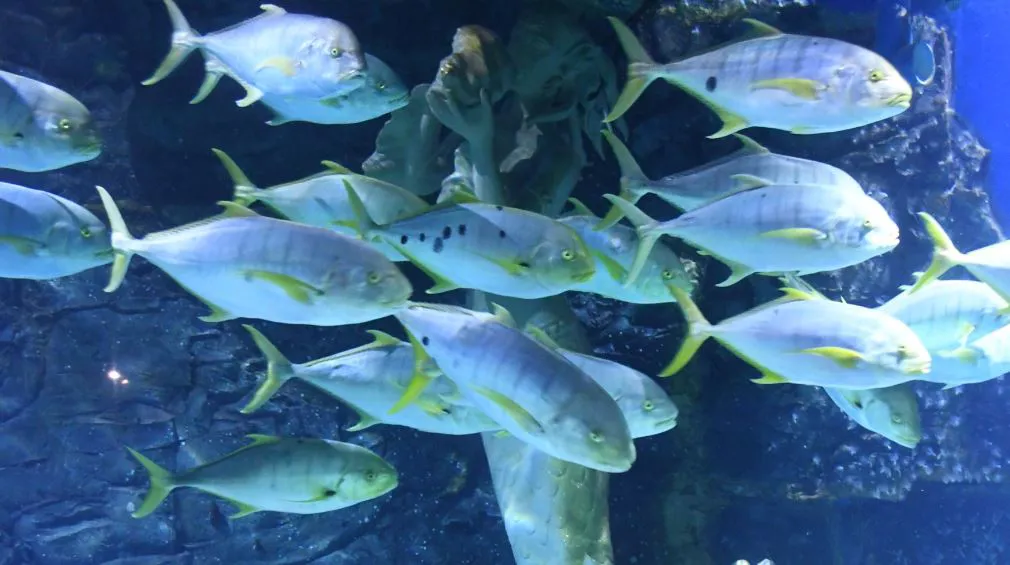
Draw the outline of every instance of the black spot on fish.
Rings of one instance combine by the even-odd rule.
[[[524,261],[520,261],[516,264],[520,267],[526,269],[530,268],[530,264]]]
[[[331,497],[336,495],[337,494],[335,490],[329,489],[325,489],[323,492],[324,497]]]
[[[506,233],[504,230],[500,230],[499,232],[499,236],[500,238],[504,238],[506,237]]]
[[[466,233],[467,228],[465,224],[460,224],[457,229],[458,233],[460,236],[464,236]]]
[[[717,86],[717,78],[714,76],[710,76],[706,81],[705,85],[707,90],[711,92],[715,90]]]
[[[13,135],[14,138],[18,140],[23,140],[25,136],[24,135],[22,132],[15,132]]]
[[[442,239],[446,239],[450,238],[452,234],[452,230],[451,227],[447,226],[443,228],[442,235]]]
[[[426,240],[426,235],[425,233],[421,233],[420,235],[419,233],[419,239],[422,243],[423,242]]]
[[[497,206],[496,205],[496,210],[500,212],[504,210],[503,206],[499,206],[501,205]]]
[[[444,244],[443,240],[440,236],[434,240],[432,249],[435,253],[439,253],[443,250]]]
[[[409,236],[407,235],[402,235],[400,239],[400,244],[402,245],[406,244],[409,240]]]
[[[421,341],[423,346],[428,346],[430,342],[430,340],[427,336],[423,336]]]

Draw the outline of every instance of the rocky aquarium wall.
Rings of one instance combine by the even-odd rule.
[[[242,413],[267,371],[265,361],[239,320],[204,323],[207,307],[155,266],[138,257],[117,292],[106,293],[108,265],[53,280],[0,279],[0,564],[510,564],[725,564],[769,558],[779,565],[1007,563],[1005,519],[1006,387],[1002,379],[944,390],[940,384],[913,383],[924,430],[912,450],[856,425],[816,386],[753,384],[758,373],[723,347],[709,343],[683,372],[656,380],[680,409],[675,429],[636,440],[637,459],[630,471],[610,475],[554,459],[504,434],[439,435],[386,424],[350,431],[360,418],[354,409],[304,383],[291,383],[251,415]],[[88,106],[104,141],[100,157],[38,174],[0,168],[0,180],[51,192],[79,203],[106,220],[95,186],[110,190],[135,236],[172,228],[218,214],[218,202],[233,199],[234,179],[210,149],[223,149],[257,186],[269,187],[320,172],[324,159],[401,186],[429,201],[458,190],[499,194],[510,205],[558,217],[572,195],[601,217],[611,208],[602,195],[621,192],[621,172],[601,130],[622,137],[648,177],[656,178],[711,162],[741,148],[736,138],[705,139],[722,124],[696,97],[662,81],[656,81],[620,120],[604,124],[625,82],[627,61],[606,15],[624,20],[656,61],[672,61],[736,39],[746,16],[791,33],[839,39],[873,49],[878,19],[803,0],[373,0],[366,2],[287,1],[284,10],[334,18],[349,25],[368,52],[388,64],[412,92],[407,106],[361,124],[263,123],[275,117],[263,104],[235,107],[243,88],[226,77],[202,103],[189,104],[205,75],[199,53],[155,86],[141,86],[168,51],[172,30],[163,2],[153,0],[1,0],[0,68],[60,87]],[[885,207],[902,232],[899,249],[851,267],[805,278],[828,297],[870,307],[884,303],[928,266],[932,249],[918,212],[935,216],[963,251],[1003,240],[985,189],[988,151],[953,107],[952,55],[958,39],[929,14],[913,14],[907,25],[935,54],[935,78],[916,87],[911,107],[896,117],[845,131],[810,136],[753,127],[744,133],[771,151],[839,166]],[[367,447],[397,468],[400,483],[391,493],[341,510],[308,515],[262,512],[231,520],[231,503],[195,489],[177,489],[152,516],[132,518],[150,484],[148,474],[126,450],[129,446],[171,471],[197,467],[249,443],[247,434],[334,439]],[[489,297],[508,308],[519,324],[548,317],[557,342],[656,376],[673,356],[687,331],[677,304],[635,305],[588,292],[569,292],[542,303]],[[682,242],[667,238],[694,282],[696,302],[714,322],[778,297],[779,279],[755,275],[724,289],[725,266]],[[293,362],[315,359],[369,342],[368,329],[404,336],[398,322],[389,316],[364,325],[320,327],[254,322]],[[187,20],[199,31],[219,30],[257,15],[257,2],[178,0]],[[478,308],[482,298],[462,289],[430,296],[428,274],[399,262],[419,299]],[[639,203],[651,217],[672,218],[670,206],[647,197]]]

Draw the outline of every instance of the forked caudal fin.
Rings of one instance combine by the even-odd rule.
[[[603,196],[623,213],[634,226],[638,237],[638,242],[636,254],[623,286],[628,287],[632,285],[642,271],[651,252],[662,234],[654,232],[653,228],[657,223],[633,204],[617,196],[609,194]],[[605,219],[593,229],[599,230],[604,229],[603,223]]]
[[[129,452],[148,472],[151,485],[140,507],[132,513],[132,517],[141,518],[150,514],[159,506],[176,486],[172,474],[138,452],[128,447]]]
[[[639,201],[643,194],[640,186],[650,182],[624,143],[610,131],[604,130],[602,134],[609,144],[618,162],[621,174],[621,186],[620,197],[634,205]],[[613,206],[596,228],[601,230],[613,226],[623,218],[624,214],[619,207]]]
[[[923,221],[926,233],[932,241],[934,248],[933,257],[931,263],[927,269],[907,292],[911,293],[915,292],[941,276],[953,267],[959,264],[963,258],[963,254],[957,249],[950,238],[934,217],[924,212],[919,212],[919,216]]]
[[[110,223],[110,228],[112,232],[111,241],[114,253],[114,260],[112,266],[109,284],[104,288],[104,292],[113,292],[121,285],[134,252],[131,244],[137,242],[130,233],[114,200],[108,192],[101,186],[96,186]]]
[[[148,86],[158,83],[174,71],[200,44],[200,36],[190,26],[184,15],[173,0],[163,0],[167,10],[172,26],[171,44],[170,51],[152,76],[141,82],[144,86]]]
[[[646,51],[632,31],[622,22],[614,17],[609,17],[624,52],[629,61],[627,72],[627,82],[610,114],[604,119],[604,123],[610,123],[620,118],[637,100],[648,86],[657,77],[650,72],[658,65]]]
[[[215,148],[211,148],[212,152],[217,156],[228,173],[234,185],[233,196],[233,202],[243,206],[247,206],[258,200],[258,194],[260,190],[246,175],[232,158],[222,150]]]
[[[285,382],[294,376],[293,365],[262,333],[250,325],[242,325],[250,334],[256,345],[267,360],[267,370],[265,378],[256,391],[253,399],[239,411],[244,414],[250,414],[259,408],[269,400]]]
[[[667,377],[677,373],[688,363],[702,345],[711,335],[712,326],[706,319],[689,294],[673,284],[667,284],[668,289],[676,300],[677,304],[681,309],[687,323],[687,333],[683,343],[674,358],[658,376]]]

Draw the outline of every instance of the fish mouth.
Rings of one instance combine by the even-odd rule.
[[[579,283],[584,283],[589,281],[594,277],[596,272],[594,267],[594,269],[580,272],[573,275],[572,278],[573,281]]]
[[[893,96],[887,100],[886,104],[891,107],[895,107],[906,108],[910,107],[912,97],[912,93],[901,93]]]
[[[115,252],[113,249],[109,248],[110,249],[95,252],[94,255],[95,258],[103,259],[112,258],[115,256]]]
[[[922,438],[921,437],[899,436],[895,436],[894,440],[901,445],[910,449],[915,448]]]
[[[655,428],[662,428],[672,423],[675,427],[678,417],[676,416],[671,417],[660,420],[655,423]]]

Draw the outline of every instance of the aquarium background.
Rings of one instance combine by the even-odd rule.
[[[0,281],[0,564],[191,564],[218,563],[454,565],[514,563],[479,436],[440,436],[385,426],[345,433],[355,414],[307,386],[293,384],[253,416],[239,415],[264,365],[237,321],[211,325],[197,321],[205,309],[153,266],[135,260],[123,289],[105,295],[106,267],[52,282]],[[615,564],[702,565],[771,558],[778,565],[1010,564],[1006,453],[1010,453],[1007,410],[1010,391],[1002,379],[946,391],[917,383],[926,437],[913,452],[856,427],[814,387],[755,387],[750,369],[717,346],[707,345],[688,371],[661,382],[682,410],[675,430],[636,442],[640,456],[631,471],[610,478],[610,528]],[[242,91],[228,79],[201,105],[187,105],[203,75],[198,54],[156,88],[139,86],[165,54],[170,30],[162,4],[151,0],[0,0],[0,67],[51,82],[80,98],[99,120],[106,150],[94,161],[39,175],[0,171],[0,180],[46,189],[101,210],[93,185],[111,188],[137,234],[211,216],[216,202],[230,197],[231,183],[209,148],[224,148],[261,187],[317,172],[324,158],[356,168],[370,155],[385,118],[346,127],[297,123],[268,129],[263,107],[235,108]],[[1005,155],[1009,152],[1005,40],[1010,9],[998,0],[911,3],[912,30],[933,44],[938,66],[936,80],[918,92],[912,109],[893,120],[846,132],[806,137],[756,129],[747,133],[777,152],[823,161],[844,168],[885,205],[903,230],[900,251],[812,281],[828,295],[867,305],[879,304],[928,262],[929,249],[914,213],[927,210],[943,222],[958,245],[969,250],[1003,238],[996,217],[1010,218]],[[187,468],[242,446],[248,433],[336,438],[369,446],[400,469],[400,485],[391,495],[341,511],[309,517],[264,513],[229,522],[227,503],[193,490],[177,490],[154,516],[134,521],[129,511],[147,488],[147,476],[123,448],[130,445],[168,468]],[[624,60],[602,13],[623,13],[658,60],[676,59],[696,45],[732,38],[732,22],[747,14],[791,32],[830,36],[873,47],[879,22],[873,1],[708,0],[566,1],[566,6],[621,69]],[[410,85],[431,81],[459,25],[480,24],[506,38],[523,12],[539,5],[519,0],[373,0],[365,2],[289,1],[285,9],[335,17],[351,26],[368,50],[385,61]],[[627,115],[630,148],[651,177],[698,165],[735,149],[733,140],[703,140],[718,124],[696,101],[674,88],[654,86]],[[676,306],[638,307],[583,294],[569,294],[595,352],[654,375],[672,355],[683,330]],[[364,327],[314,328],[260,325],[293,360],[312,359],[365,342]],[[722,272],[701,262],[701,309],[716,320],[775,296],[775,281],[754,278],[728,289],[714,288]],[[619,173],[611,156],[586,147],[588,161],[574,193],[598,213],[606,210],[601,194],[616,191]],[[209,0],[181,4],[196,30],[220,29],[252,15],[257,3]],[[398,333],[387,318],[367,327]],[[416,287],[425,288],[424,275],[409,271]],[[126,379],[106,378],[112,368]]]

